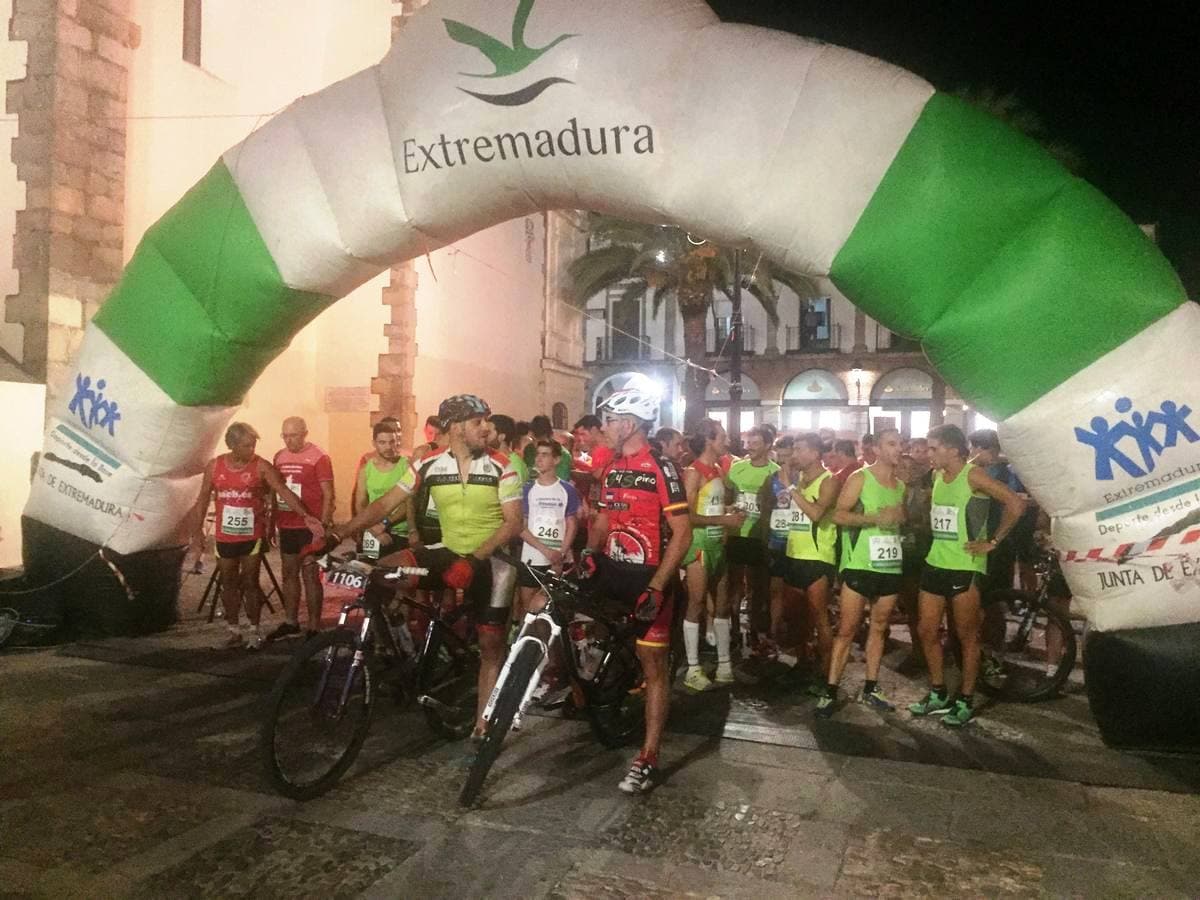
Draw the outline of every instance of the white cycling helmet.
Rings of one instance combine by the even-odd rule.
[[[657,392],[635,387],[627,387],[613,393],[599,405],[598,412],[614,415],[631,415],[648,422],[654,422],[658,416],[660,399]]]

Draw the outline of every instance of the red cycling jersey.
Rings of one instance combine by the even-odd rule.
[[[601,477],[599,506],[607,515],[609,528],[604,554],[615,561],[658,567],[669,536],[664,525],[668,517],[687,514],[687,498],[678,470],[671,461],[660,456],[647,445],[632,455],[617,457],[610,462]]]
[[[256,456],[243,467],[236,469],[227,464],[228,454],[217,457],[213,466],[212,483],[216,495],[215,514],[215,540],[222,543],[232,543],[260,540],[264,534],[265,502],[267,487],[260,473],[259,467],[260,457]]]

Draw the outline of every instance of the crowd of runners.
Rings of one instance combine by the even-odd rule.
[[[424,425],[424,442],[408,455],[398,421],[386,418],[372,428],[372,449],[357,462],[350,521],[335,523],[333,469],[329,456],[308,440],[304,420],[289,417],[281,426],[282,447],[269,462],[255,454],[259,435],[243,422],[229,426],[226,452],[209,463],[192,519],[195,548],[203,548],[210,500],[226,632],[220,647],[258,649],[262,643],[301,634],[301,598],[308,634],[320,628],[322,584],[305,548],[354,542],[358,552],[386,563],[428,568],[418,589],[456,592],[473,612],[481,653],[479,739],[487,728],[481,711],[503,664],[514,622],[541,602],[536,577],[494,556],[503,547],[537,570],[571,571],[628,608],[640,624],[638,647],[646,699],[646,740],[620,787],[631,794],[652,788],[672,690],[669,651],[680,605],[686,690],[700,693],[752,677],[756,667],[783,665],[812,675],[805,689],[815,698],[817,717],[834,716],[842,701],[838,690],[856,640],[865,644],[865,683],[857,699],[882,713],[896,709],[880,687],[880,668],[893,620],[908,622],[913,651],[900,670],[928,672],[929,691],[907,711],[959,728],[972,720],[986,626],[983,587],[1030,581],[1036,511],[1001,455],[996,433],[942,425],[911,441],[892,428],[850,442],[829,433],[780,434],[768,424],[744,433],[744,457],[731,456],[731,440],[721,422],[706,418],[689,434],[655,426],[659,412],[656,394],[633,387],[616,392],[568,433],[554,430],[547,416],[519,423],[472,394],[447,398]],[[281,551],[284,621],[267,634],[261,626],[260,560],[273,542]],[[959,660],[961,679],[952,693],[944,675],[943,634]]]

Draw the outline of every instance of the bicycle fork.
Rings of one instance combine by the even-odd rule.
[[[549,614],[543,613],[527,613],[520,634],[512,646],[483,712],[484,722],[490,722],[495,705],[506,683],[513,663],[524,645],[532,644],[537,646],[540,654],[540,659],[532,677],[526,687],[518,709],[518,714],[524,714],[538,685],[549,658],[550,646],[559,640],[562,629]],[[548,640],[531,633],[532,626],[541,621],[549,628],[550,634]]]

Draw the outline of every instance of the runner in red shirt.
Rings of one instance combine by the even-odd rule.
[[[266,637],[268,642],[300,633],[298,614],[302,580],[307,609],[308,637],[318,632],[323,601],[323,592],[314,556],[309,555],[301,566],[301,551],[314,541],[314,534],[305,523],[305,515],[317,516],[325,529],[332,523],[335,495],[331,458],[321,449],[307,440],[307,425],[301,417],[289,417],[282,423],[281,436],[286,446],[274,456],[274,466],[284,478],[288,488],[301,499],[304,508],[294,511],[282,497],[275,497],[276,511],[274,519],[282,563],[282,589],[285,620]]]
[[[215,458],[206,466],[199,496],[193,511],[193,547],[198,554],[203,551],[205,517],[210,500],[215,497],[215,532],[217,563],[221,580],[220,587],[228,635],[218,649],[244,646],[253,651],[264,644],[260,626],[260,613],[264,598],[259,582],[261,554],[266,543],[268,510],[267,491],[272,489],[297,509],[303,508],[300,498],[290,490],[278,471],[254,452],[259,436],[251,426],[241,422],[230,425],[225,434],[225,443],[231,452]],[[244,637],[239,629],[239,614],[244,600],[250,631]],[[320,522],[311,515],[303,519],[309,528],[320,528]]]
[[[654,787],[659,747],[668,712],[670,692],[669,649],[677,573],[691,542],[687,497],[676,465],[652,452],[647,435],[658,414],[658,396],[635,388],[615,392],[600,406],[614,456],[599,478],[599,509],[591,527],[583,570],[594,574],[597,590],[620,602],[628,603],[643,629],[636,648],[646,680],[645,737],[643,748],[618,788],[627,793],[642,793]]]

